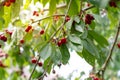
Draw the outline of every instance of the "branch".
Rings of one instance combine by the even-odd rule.
[[[65,19],[67,15],[70,8],[70,6],[72,2],[72,0],[69,1],[71,2],[69,2],[67,10],[65,15],[63,24],[57,29],[55,33],[53,33],[53,34],[48,42],[50,42],[53,37],[57,34],[57,32],[63,28],[66,22]],[[38,62],[40,58],[40,55],[38,59],[38,60],[35,66],[34,67],[32,72],[28,80],[31,80],[31,78],[36,68]],[[43,76],[45,72],[46,74],[46,69],[43,74]],[[44,77],[45,76],[41,77],[44,78]],[[45,17],[44,19],[46,19]]]
[[[104,71],[105,73],[106,68],[108,65],[110,61],[111,57],[113,53],[114,48],[118,38],[120,30],[120,21],[119,24],[115,38],[114,42],[112,46],[106,59],[102,67],[99,72],[99,74],[101,70],[102,72],[102,78],[104,75]]]
[[[32,71],[28,80],[31,80],[33,74],[37,66],[37,64],[39,61],[40,59],[40,55]]]

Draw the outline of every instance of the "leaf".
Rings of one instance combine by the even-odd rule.
[[[51,59],[55,64],[59,64],[61,62],[62,58],[62,56],[59,49],[57,47],[53,46],[52,49],[52,53],[50,57],[51,57]]]
[[[2,30],[4,26],[4,24],[5,22],[3,18],[0,18],[0,30]]]
[[[80,3],[79,5],[80,1],[78,0],[72,0],[71,4],[72,3],[70,6],[70,8],[68,12],[68,15],[73,16],[79,13],[80,9]]]
[[[70,53],[69,53],[68,49],[65,44],[64,44],[60,46],[60,50],[62,55],[62,62],[63,64],[67,64],[70,57]]]
[[[49,43],[42,47],[41,51],[40,49],[40,54],[41,58],[43,58],[45,60],[50,56],[52,52],[52,48],[50,43]]]
[[[49,1],[50,0],[41,0],[41,1],[44,7]]]
[[[94,66],[95,62],[95,58],[92,54],[91,56],[91,52],[90,54],[86,49],[83,49],[82,54],[84,58],[90,65]]]
[[[44,62],[43,68],[47,70],[48,73],[50,73],[52,67],[51,58],[49,58],[51,57],[47,58]]]
[[[0,17],[4,15],[4,7],[0,7]]]
[[[19,16],[20,8],[21,4],[21,0],[16,0],[16,2],[12,5],[11,10],[12,8],[11,12],[12,18],[13,19]]]
[[[96,32],[92,30],[89,30],[88,33],[91,37],[92,35],[93,40],[94,38],[98,44],[104,47],[108,45],[109,44],[107,40],[102,36]]]
[[[53,14],[55,12],[56,8],[56,6],[57,0],[50,0],[50,2],[49,6],[50,4],[49,8],[50,14]]]
[[[81,40],[77,35],[73,34],[70,34],[72,35],[68,35],[70,36],[68,37],[70,41],[77,44],[81,44]]]
[[[32,0],[26,0],[25,2],[24,9],[27,9],[28,8],[30,3],[31,3]]]
[[[75,24],[75,29],[80,32],[81,32],[85,31],[83,30],[83,26],[80,24]]]
[[[99,58],[98,48],[97,50],[97,48],[91,40],[87,38],[87,39],[82,40],[83,47],[92,55],[98,58]]]

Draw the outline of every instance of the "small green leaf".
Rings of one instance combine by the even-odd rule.
[[[82,54],[84,58],[90,65],[94,66],[95,62],[95,58],[92,54],[91,56],[91,52],[90,54],[86,49],[83,49]]]
[[[50,4],[49,8],[50,14],[53,14],[55,12],[56,8],[56,6],[57,0],[50,0],[50,2],[49,6]]]
[[[64,44],[60,46],[60,50],[62,55],[62,62],[63,64],[67,64],[70,57],[70,54],[68,49],[66,45]]]
[[[42,47],[41,51],[40,49],[40,54],[41,58],[45,59],[44,60],[48,58],[51,54],[52,52],[52,48],[50,43],[49,43]]]
[[[96,32],[92,30],[89,30],[88,33],[93,39],[95,39],[98,44],[104,47],[105,46],[109,44],[107,40],[102,36]]]
[[[70,35],[69,36],[69,40],[74,43],[79,44],[81,44],[81,40],[77,35],[73,34],[72,34]]]
[[[89,39],[88,38],[83,40],[82,41],[83,47],[92,55],[97,57],[98,59],[99,57],[99,55],[98,50],[94,43]]]
[[[44,7],[49,1],[50,0],[41,0],[41,1]]]
[[[52,53],[50,57],[51,57],[51,59],[55,64],[59,64],[61,62],[62,58],[62,56],[59,49],[57,47],[53,46],[52,49]]]

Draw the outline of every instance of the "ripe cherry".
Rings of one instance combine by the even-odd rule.
[[[57,45],[60,47],[62,44],[61,40],[57,42]]]
[[[32,28],[31,24],[30,26],[29,24],[25,30],[25,32],[29,32]]]
[[[39,13],[36,11],[34,11],[33,14],[33,16],[39,16]]]
[[[11,3],[15,3],[16,0],[9,0]]]
[[[61,41],[62,44],[65,44],[67,42],[66,38],[62,38]]]
[[[10,3],[12,2],[8,1],[3,4],[7,7],[8,7],[12,4]]]
[[[93,78],[93,80],[99,80],[99,78]]]
[[[94,20],[94,17],[90,14],[86,14],[85,17],[85,24],[91,24],[92,20]]]
[[[13,32],[8,30],[5,30],[7,34],[9,34],[11,36]]]
[[[109,4],[111,7],[117,7],[116,3],[114,1],[110,1]]]
[[[21,44],[24,44],[25,41],[22,39],[20,41]]]
[[[44,30],[43,28],[40,32],[41,35],[44,34]]]
[[[118,48],[120,48],[120,43],[117,43]]]
[[[37,59],[36,58],[32,58],[31,62],[34,64],[37,63]]]
[[[53,17],[54,22],[55,21],[58,21],[60,18],[61,17],[57,15]]]
[[[38,66],[41,67],[42,67],[43,63],[42,62],[38,62]]]
[[[0,40],[4,41],[5,43],[7,41],[7,37],[3,36],[5,35],[0,35]]]
[[[65,22],[68,22],[70,19],[70,17],[68,16],[65,17]]]

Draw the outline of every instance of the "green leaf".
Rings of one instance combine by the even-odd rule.
[[[16,2],[12,5],[11,10],[12,8],[11,12],[12,18],[13,19],[19,16],[20,9],[21,3],[20,5],[21,1],[22,0],[16,0]]]
[[[98,44],[104,47],[108,45],[109,44],[107,40],[102,36],[96,32],[92,30],[89,30],[88,33],[93,39],[95,39]]]
[[[79,5],[80,1],[78,0],[72,0],[71,4],[72,3],[70,6],[70,8],[68,12],[68,15],[73,16],[78,14],[80,10],[80,3]]]
[[[50,0],[50,2],[49,6],[50,4],[49,8],[50,14],[53,14],[55,12],[56,8],[56,6],[57,0]]]
[[[25,2],[24,9],[27,9],[28,8],[30,3],[31,3],[32,0],[26,0]]]
[[[4,15],[4,7],[0,7],[0,17]]]
[[[60,46],[60,50],[62,55],[62,62],[63,64],[67,64],[70,57],[70,54],[66,45],[64,44]]]
[[[2,30],[4,26],[4,24],[5,22],[3,18],[0,18],[0,30]]]
[[[59,64],[61,62],[62,58],[62,56],[59,49],[55,46],[52,47],[52,52],[51,56],[50,56],[52,61],[56,64]]]
[[[41,0],[41,1],[44,7],[49,1],[50,0]]]
[[[95,62],[95,58],[92,54],[91,56],[91,52],[90,54],[86,49],[83,49],[82,54],[84,58],[90,65],[94,66]]]
[[[88,38],[83,40],[82,41],[83,47],[92,55],[98,58],[99,58],[99,55],[98,50],[94,43],[89,39]]]
[[[47,58],[44,62],[43,68],[47,70],[48,73],[50,73],[52,67],[51,58],[49,58],[51,57]]]
[[[44,60],[48,58],[51,54],[52,52],[52,48],[50,43],[49,43],[42,47],[41,51],[40,49],[40,54],[41,58],[45,59]]]
[[[83,29],[83,25],[79,24],[75,24],[75,29],[80,32],[81,32],[85,31]]]
[[[72,35],[68,35],[70,36],[68,37],[70,41],[77,44],[81,44],[81,40],[77,35],[73,34],[70,34]]]

